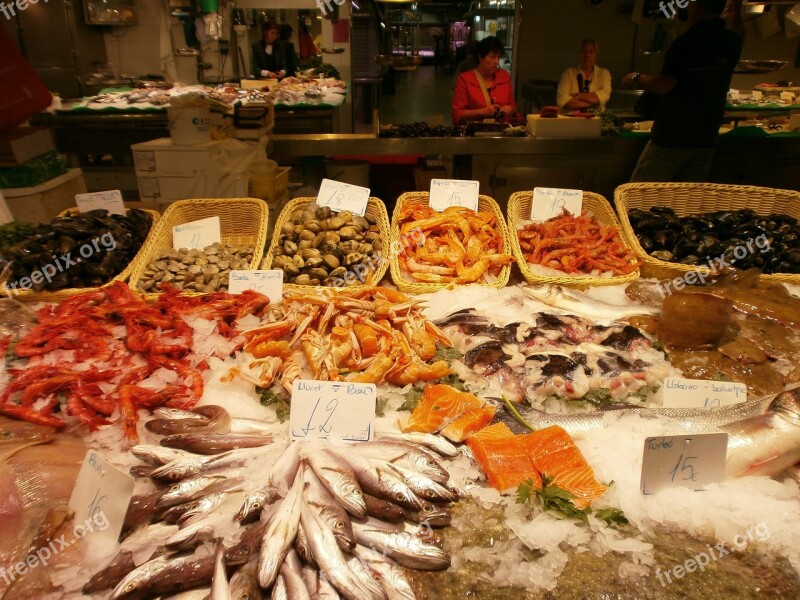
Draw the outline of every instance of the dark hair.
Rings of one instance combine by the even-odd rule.
[[[270,20],[266,20],[262,23],[261,27],[262,33],[269,31],[273,29],[278,29],[278,24],[274,21]]]
[[[724,10],[728,0],[697,0],[698,4],[709,14],[721,14]]]
[[[283,23],[279,25],[280,39],[285,40],[289,40],[293,32],[292,26],[288,23]]]
[[[505,55],[505,49],[503,44],[497,37],[491,36],[487,36],[478,42],[475,49],[475,53],[479,60],[491,53],[497,53],[502,56]]]

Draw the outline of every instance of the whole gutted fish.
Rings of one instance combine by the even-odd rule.
[[[290,550],[281,566],[280,571],[285,583],[288,597],[292,600],[311,600],[308,590],[302,578],[302,566],[296,553],[292,550]]]
[[[635,413],[645,417],[656,415],[670,418],[676,420],[678,429],[688,432],[704,432],[713,431],[723,425],[761,414],[766,410],[770,401],[769,397],[755,399],[729,406],[714,408],[651,408],[628,406],[583,413],[561,414],[550,414],[540,410],[520,405],[514,405],[517,411],[527,423],[537,430],[554,425],[558,425],[567,431],[571,436],[580,438],[585,432],[602,429],[606,415],[614,415],[620,417]],[[496,414],[514,430],[519,430],[519,425],[505,406]]]
[[[234,600],[261,600],[262,594],[257,579],[257,569],[258,559],[253,559],[237,570],[232,577],[229,584],[231,597]]]
[[[273,466],[271,473],[266,483],[250,493],[237,513],[236,518],[241,523],[247,523],[259,518],[264,507],[274,502],[280,497],[284,497],[295,478],[301,461],[299,451],[300,445],[292,443],[283,451]]]
[[[398,522],[404,520],[404,509],[396,504],[387,500],[368,494],[364,494],[368,516],[391,522]]]
[[[215,557],[214,570],[212,578],[210,595],[207,600],[232,600],[232,596],[227,577],[224,561],[224,547],[222,539],[218,539]]]
[[[333,586],[346,600],[363,600],[370,597],[370,593],[349,569],[332,533],[322,521],[306,503],[302,501],[301,516],[301,521],[307,536],[310,549],[315,561]]]
[[[405,443],[384,441],[375,441],[367,442],[354,446],[353,451],[364,457],[383,460],[401,465],[425,475],[437,482],[444,484],[449,480],[449,474],[434,455],[422,448]]]
[[[165,545],[170,550],[188,550],[193,548],[205,541],[212,540],[214,536],[214,526],[206,519],[189,525],[181,529],[167,539]]]
[[[324,450],[317,452],[313,452],[306,459],[314,473],[328,490],[345,508],[349,514],[359,517],[366,517],[366,507],[362,491],[353,470],[342,457],[328,450]]]
[[[145,563],[130,573],[124,580],[119,583],[112,593],[111,600],[136,600],[155,597],[167,594],[173,594],[188,589],[209,583],[212,578],[214,570],[214,556],[209,556],[198,558],[193,556],[179,557],[166,557],[162,556]]]
[[[130,451],[133,455],[140,460],[148,464],[156,466],[161,466],[175,461],[195,458],[202,459],[203,457],[182,450],[155,445],[147,445],[142,444],[131,447]]]
[[[344,551],[351,551],[355,546],[356,542],[347,512],[342,507],[318,479],[310,468],[306,466],[304,479],[307,484],[305,499],[308,503],[317,513],[333,532],[339,547]]]
[[[396,531],[392,532],[372,526],[354,522],[353,529],[359,544],[367,547],[380,548],[384,554],[401,565],[406,567],[423,570],[438,570],[445,569],[450,566],[450,557],[438,547],[425,542],[415,535],[404,531]]]
[[[144,426],[147,430],[159,435],[166,435],[196,433],[228,433],[231,429],[231,416],[222,406],[206,405],[194,409],[193,413],[201,417],[200,419],[192,417],[188,418],[181,417],[177,418],[159,418],[148,421]]]
[[[353,452],[339,455],[351,467],[359,484],[364,491],[378,497],[386,498],[406,508],[421,510],[423,502],[403,481],[391,472],[391,466],[384,461],[384,465],[381,469],[375,461],[371,461]]]
[[[414,523],[421,524],[426,524],[432,527],[445,527],[450,525],[452,518],[451,514],[446,506],[429,503],[425,503],[423,510],[417,511],[405,510],[404,513],[406,519]]]
[[[719,428],[729,434],[726,464],[726,476],[735,477],[760,475],[775,476],[800,461],[800,389],[782,392],[772,401],[766,413],[724,425]]]
[[[575,290],[549,284],[533,286],[526,286],[522,289],[526,295],[545,304],[565,311],[569,313],[600,321],[611,321],[635,315],[653,315],[659,313],[659,309],[645,306],[620,306],[616,304],[612,304],[596,299],[589,295]]]
[[[347,558],[346,562],[350,570],[358,579],[370,592],[372,600],[384,600],[385,596],[379,580],[374,577],[369,567],[356,556],[354,555]]]
[[[441,436],[426,433],[414,432],[401,433],[393,432],[380,432],[376,435],[379,440],[394,441],[404,443],[408,443],[425,446],[427,448],[436,452],[443,457],[452,458],[458,456],[458,449],[450,442]]]
[[[225,490],[230,490],[234,489],[240,484],[240,480],[227,478],[219,476],[208,477],[204,476],[197,476],[183,481],[170,487],[161,497],[156,504],[156,508],[161,509],[188,502],[197,498],[202,494],[208,494]]]
[[[392,471],[398,474],[410,489],[419,497],[434,502],[454,502],[459,498],[448,489],[429,478],[416,472],[398,465],[390,464]]]
[[[115,586],[128,574],[132,572],[135,568],[133,557],[133,553],[129,551],[120,551],[107,566],[93,575],[83,586],[81,590],[84,595],[90,595],[107,589]]]
[[[308,590],[314,600],[340,600],[340,596],[327,580],[317,569],[308,565],[304,565],[302,571],[302,576]]]
[[[302,471],[298,471],[293,487],[283,500],[271,519],[264,535],[259,556],[258,573],[259,584],[264,588],[268,588],[273,584],[285,557],[292,545],[296,536],[300,518],[301,493],[303,488],[303,482]]]
[[[217,454],[240,448],[250,448],[264,446],[272,442],[272,436],[229,434],[191,433],[172,435],[162,438],[161,445],[206,455]]]
[[[416,597],[408,581],[400,568],[384,556],[374,551],[359,545],[356,549],[356,556],[360,559],[371,569],[377,573],[383,590],[386,596],[390,600],[416,600]]]

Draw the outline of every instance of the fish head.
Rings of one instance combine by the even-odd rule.
[[[147,597],[148,589],[153,579],[159,571],[167,566],[168,560],[164,557],[160,557],[142,565],[132,571],[121,580],[114,589],[111,596],[111,600],[118,600]]]
[[[783,392],[776,397],[769,406],[769,410],[778,413],[786,418],[796,422],[800,425],[800,388],[795,389]]]

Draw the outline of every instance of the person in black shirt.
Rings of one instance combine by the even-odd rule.
[[[285,72],[286,76],[295,76],[298,68],[298,57],[293,43],[291,40],[293,29],[291,25],[287,23],[282,23],[279,27],[279,38],[283,53]]]
[[[267,21],[262,24],[262,39],[252,44],[253,58],[253,71],[256,78],[273,78],[282,79],[286,74],[285,59],[282,44],[278,42],[279,32],[277,24],[271,21]]]
[[[728,28],[721,16],[727,0],[692,0],[687,9],[690,28],[676,39],[666,54],[661,75],[630,73],[623,78],[623,85],[629,87],[636,86],[657,97],[651,138],[641,155],[631,178],[633,182],[656,181],[706,181],[709,174],[733,71],[739,60],[742,48],[742,37]],[[734,8],[732,14],[738,15],[742,0],[733,0]]]

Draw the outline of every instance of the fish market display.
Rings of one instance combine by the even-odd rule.
[[[138,280],[137,287],[142,292],[156,292],[160,283],[168,283],[174,288],[181,291],[208,293],[227,290],[230,271],[237,270],[249,270],[254,251],[252,247],[234,246],[222,243],[215,243],[202,249],[170,249],[159,253],[148,265]]]
[[[742,269],[757,267],[767,274],[776,273],[800,273],[800,228],[796,219],[784,214],[759,215],[754,210],[720,211],[690,215],[679,217],[670,207],[653,207],[648,211],[633,209],[629,211],[630,223],[644,251],[654,258],[670,262],[716,268],[720,260]]]
[[[616,227],[601,224],[585,210],[578,218],[565,210],[561,215],[540,223],[530,223],[518,231],[520,246],[527,263],[561,271],[568,274],[590,274],[599,275],[610,272],[614,275],[626,275],[636,270],[639,265],[634,253],[622,243]]]
[[[440,213],[423,204],[407,203],[395,216],[403,239],[415,232],[420,232],[424,238],[418,245],[404,244],[400,250],[398,258],[403,276],[420,283],[453,283],[462,284],[489,281],[498,275],[503,266],[511,263],[514,257],[504,252],[504,242],[494,214],[489,211],[474,211],[461,207],[450,207]]]
[[[329,296],[290,292],[285,294],[281,305],[269,314],[268,322],[245,332],[247,339],[244,349],[256,358],[249,366],[261,369],[258,385],[268,387],[277,379],[288,392],[292,387],[292,382],[309,370],[315,379],[364,383],[379,383],[384,381],[400,386],[419,381],[432,381],[451,373],[446,360],[431,361],[436,357],[438,344],[448,348],[453,344],[440,329],[420,314],[420,302],[389,288],[370,288],[350,295],[340,294]]]
[[[50,224],[38,226],[32,235],[7,249],[3,258],[11,265],[4,285],[8,290],[19,291],[26,289],[37,291],[70,288],[96,287],[107,283],[122,272],[134,258],[147,237],[152,224],[152,215],[138,209],[128,209],[125,215],[113,215],[102,209],[98,209],[69,216],[57,217]]]
[[[45,306],[36,314],[40,323],[13,345],[14,356],[27,360],[26,365],[7,369],[12,377],[0,394],[0,414],[61,429],[74,419],[94,429],[107,423],[117,411],[128,442],[137,443],[137,408],[152,408],[162,405],[191,408],[204,393],[202,373],[212,352],[202,355],[193,352],[197,327],[202,327],[200,337],[218,336],[219,341],[227,344],[237,334],[232,325],[234,320],[251,314],[260,315],[269,302],[267,297],[249,290],[237,296],[220,293],[197,297],[183,296],[173,289],[161,295],[155,303],[147,304],[124,284],[118,282],[110,286],[71,297],[58,305]],[[221,345],[218,349],[229,354],[233,347]]]
[[[376,269],[375,261],[382,261],[383,242],[377,221],[368,211],[364,217],[355,215],[348,211],[333,213],[329,207],[319,207],[313,202],[295,210],[284,223],[273,255],[271,268],[282,270],[285,274],[285,282],[301,285],[334,285],[338,280],[347,284],[363,281],[363,275]],[[349,271],[358,274],[359,278],[345,278]]]
[[[449,476],[438,454],[404,437],[402,441],[377,440],[345,448],[298,442],[282,445],[276,460],[275,445],[230,450],[210,456],[165,447],[161,445],[138,445],[130,450],[140,460],[159,467],[141,487],[154,491],[136,494],[126,517],[125,535],[119,554],[84,585],[84,593],[111,590],[111,600],[145,598],[211,584],[213,593],[230,594],[246,589],[255,594],[271,589],[273,596],[286,592],[293,598],[309,598],[311,593],[330,593],[353,600],[393,598],[400,588],[408,599],[416,597],[398,564],[410,569],[435,570],[448,568],[451,559],[439,546],[425,514],[438,515],[439,523],[450,523],[447,505],[458,498],[448,485]],[[196,421],[208,425],[214,422],[220,438],[227,436],[226,425],[233,420],[220,406],[206,406],[202,415],[161,418],[158,426],[147,425],[148,430],[164,427],[181,429]],[[400,512],[400,519],[385,520],[383,504]],[[200,546],[214,543],[214,553],[200,553]],[[148,551],[136,550],[144,539],[148,540]],[[133,566],[128,553],[141,556]]]

